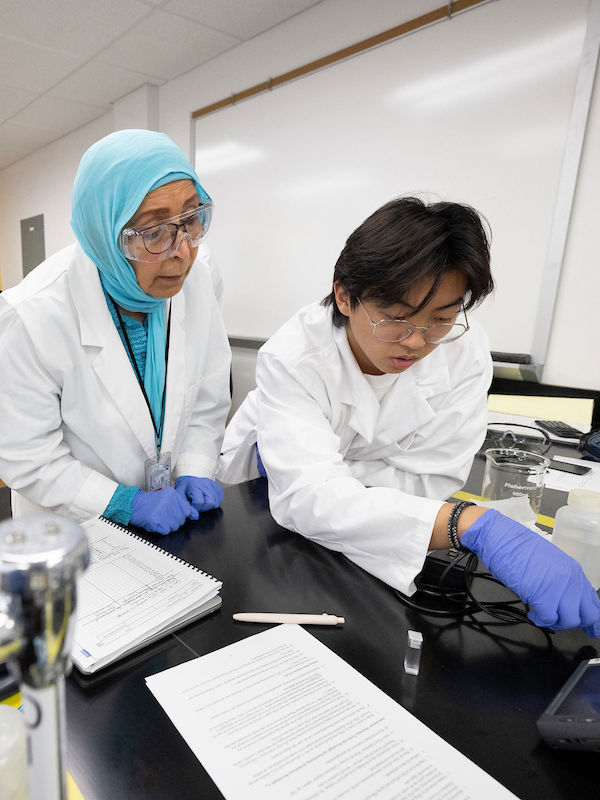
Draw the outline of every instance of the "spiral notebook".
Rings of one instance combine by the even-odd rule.
[[[75,666],[85,674],[93,673],[200,617],[212,612],[222,604],[218,593],[222,585],[220,581],[105,518],[97,518],[83,523],[87,534],[91,553],[91,563],[78,582],[77,617],[71,654]]]

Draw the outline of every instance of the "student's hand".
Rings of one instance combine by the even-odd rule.
[[[157,491],[147,492],[140,490],[134,495],[132,503],[131,524],[138,526],[150,532],[155,532],[165,535],[177,530],[189,518],[195,520],[199,515],[197,510],[179,493],[173,487],[165,487]]]
[[[557,547],[540,535],[494,510],[488,510],[461,535],[461,544],[476,554],[494,576],[520,596],[530,607],[528,618],[537,625],[555,630],[561,630],[582,626],[590,636],[600,636],[600,599],[577,562]]]
[[[175,482],[175,490],[199,512],[207,511],[219,507],[223,501],[224,495],[222,487],[216,482],[207,478],[201,478],[190,476],[182,476]]]

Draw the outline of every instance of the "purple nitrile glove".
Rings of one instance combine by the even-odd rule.
[[[134,495],[132,503],[131,524],[141,527],[150,532],[155,532],[165,535],[177,530],[184,523],[187,518],[198,519],[198,511],[172,487],[165,487],[157,491],[147,492],[140,490]]]
[[[527,617],[536,625],[557,631],[582,626],[590,636],[600,636],[600,599],[577,562],[542,536],[495,510],[488,510],[461,535],[461,544],[476,554],[492,574],[518,595],[531,607]]]
[[[216,482],[208,478],[201,478],[190,476],[180,476],[175,483],[175,490],[195,508],[198,512],[202,512],[217,508],[221,505],[224,497],[224,493],[222,487]]]

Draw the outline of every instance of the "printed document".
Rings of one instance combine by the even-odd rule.
[[[145,679],[148,686],[227,800],[247,800],[248,796],[269,800],[364,800],[368,798],[414,800],[507,800],[515,796],[400,706],[300,626],[280,625]]]

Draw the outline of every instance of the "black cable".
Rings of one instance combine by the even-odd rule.
[[[417,585],[416,600],[396,591],[398,599],[408,608],[429,616],[446,618],[469,617],[471,622],[464,622],[470,627],[475,627],[499,640],[503,638],[487,628],[519,624],[527,624],[539,630],[545,638],[550,652],[553,646],[551,636],[553,632],[548,629],[537,626],[527,617],[527,609],[524,603],[519,599],[499,601],[488,601],[477,599],[470,585],[475,578],[490,581],[504,587],[501,582],[489,573],[477,571],[478,560],[475,554],[465,551],[446,566],[435,583],[421,581]],[[431,608],[421,601],[425,598],[431,598],[450,606],[449,608]],[[454,570],[461,570],[461,581],[451,587],[445,585]],[[493,618],[487,621],[477,618],[480,613]]]

